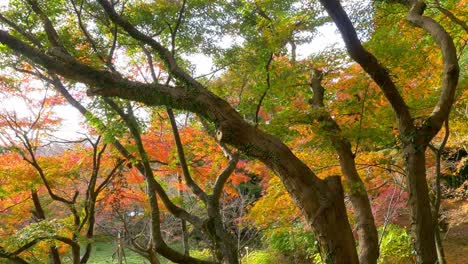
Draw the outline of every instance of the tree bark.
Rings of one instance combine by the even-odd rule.
[[[344,199],[340,176],[333,176],[326,179],[327,186],[334,194],[334,198],[330,206],[324,209],[324,213],[318,216],[315,222],[316,229],[321,231],[317,236],[320,246],[320,252],[323,263],[360,263],[356,252],[355,243],[350,226],[348,221],[343,221],[346,217],[346,208],[343,201]]]
[[[411,224],[414,248],[416,252],[417,263],[432,264],[436,262],[437,258],[435,243],[434,228],[428,189],[426,178],[425,155],[426,145],[414,143],[405,146],[404,151],[406,162],[407,178],[407,182],[409,194],[409,201],[411,213]]]
[[[449,122],[448,119],[445,123],[445,134],[443,139],[439,147],[437,149],[434,145],[429,145],[435,156],[436,167],[435,172],[435,181],[433,186],[434,192],[434,196],[432,206],[434,230],[435,234],[435,238],[438,260],[438,264],[445,264],[446,262],[444,250],[440,233],[439,218],[440,214],[441,196],[441,185],[440,180],[442,176],[441,169],[441,156],[450,135]]]
[[[160,264],[160,262],[155,252],[151,250],[149,250],[148,255],[148,260],[149,260],[151,264]]]
[[[238,250],[234,237],[230,233],[225,230],[221,219],[219,215],[216,217],[212,217],[207,221],[205,226],[208,234],[210,234],[210,238],[213,243],[213,247],[217,261],[215,262],[219,263],[234,264],[239,264],[238,254]]]
[[[36,190],[31,190],[31,194],[32,198],[35,208],[35,214],[39,221],[42,221],[46,219],[45,213],[43,209],[38,195]],[[49,253],[50,261],[51,264],[61,264],[61,261],[59,253],[56,247],[52,245],[49,249]]]
[[[187,221],[184,219],[180,219],[181,228],[182,238],[182,243],[184,255],[189,256],[190,254],[189,235],[187,228]],[[182,190],[180,189],[179,188],[178,193],[178,194],[181,199],[183,205],[184,202],[184,195]],[[178,173],[177,178],[178,182],[181,186],[182,182],[182,179],[180,175]]]
[[[238,253],[237,243],[236,245],[235,239],[229,231],[227,231],[224,225],[220,212],[218,204],[218,200],[214,201],[214,197],[210,196],[207,202],[207,209],[209,218],[205,225],[206,230],[211,236],[214,245],[215,253],[217,257],[219,262],[230,264],[239,264]]]
[[[379,256],[379,252],[378,233],[375,224],[369,199],[364,184],[361,179],[357,170],[355,162],[355,156],[351,148],[351,143],[343,136],[340,128],[336,121],[331,117],[330,113],[326,110],[323,102],[323,98],[325,89],[322,85],[323,74],[320,70],[314,69],[311,78],[311,86],[313,93],[313,97],[309,102],[316,111],[313,115],[321,123],[321,127],[326,133],[339,157],[341,170],[346,180],[346,184],[349,191],[349,195],[354,211],[357,224],[357,229],[359,241],[359,259],[360,263],[365,263],[376,264]]]
[[[357,229],[359,240],[359,259],[360,263],[370,263],[368,264],[376,263],[379,256],[378,233],[375,224],[369,199],[364,184],[359,176],[354,159],[354,155],[350,150],[350,148],[345,148],[347,149],[338,151],[339,155],[340,164],[342,172],[346,179],[348,187],[350,188],[349,195],[355,214]]]
[[[438,264],[446,264],[446,262],[444,250],[443,246],[442,241],[441,235],[439,230],[435,230],[435,236],[436,248],[437,252]],[[436,225],[435,228],[437,228],[440,226]]]

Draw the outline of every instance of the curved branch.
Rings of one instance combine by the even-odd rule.
[[[205,193],[193,179],[190,174],[183,147],[183,146],[178,129],[174,114],[171,108],[167,108],[167,111],[171,125],[175,143],[176,145],[179,160],[180,164],[186,184],[188,185],[195,195],[201,199],[206,205],[208,198],[207,194]]]
[[[141,160],[140,164],[144,172],[144,176],[146,180],[148,189],[147,193],[150,204],[150,210],[152,225],[151,233],[156,252],[173,261],[179,263],[209,263],[211,262],[201,260],[182,254],[168,246],[162,237],[160,227],[160,222],[159,207],[156,194],[160,195],[160,192],[166,195],[163,189],[155,179],[149,162],[148,154],[144,148],[139,130],[138,125],[130,109],[128,114],[124,112],[115,102],[105,97],[105,102],[117,112],[127,125],[135,141]],[[195,216],[191,215],[190,220],[194,220]],[[195,223],[199,225],[203,223]]]
[[[56,240],[62,242],[71,246],[75,248],[80,245],[78,245],[75,241],[66,237],[60,236],[43,236],[45,237],[40,237],[36,238],[20,247],[13,252],[9,253],[3,253],[4,255],[9,256],[18,255],[25,251],[34,246],[38,243],[45,240]],[[2,250],[0,247],[0,256],[2,255],[1,250]]]
[[[215,206],[217,208],[219,201],[221,195],[225,184],[230,176],[234,171],[239,160],[239,154],[236,152],[229,157],[229,161],[227,165],[221,173],[217,176],[213,190],[212,198]]]
[[[72,200],[68,200],[62,197],[55,194],[50,185],[42,168],[39,164],[36,158],[36,156],[34,152],[34,148],[31,144],[28,137],[27,136],[23,136],[23,142],[27,152],[28,152],[31,158],[32,159],[28,159],[24,157],[23,157],[29,164],[35,168],[39,175],[43,183],[46,188],[49,195],[53,200],[59,201],[67,205],[72,209],[72,207],[75,202],[76,197],[77,195],[75,192],[74,197]]]
[[[109,173],[107,176],[96,189],[94,192],[97,197],[99,194],[106,186],[110,181],[117,173],[118,171],[124,163],[125,161],[124,159],[120,159]]]
[[[71,57],[67,59],[60,60],[54,57],[48,56],[41,51],[30,46],[17,38],[12,36],[6,31],[0,29],[0,42],[6,45],[16,52],[25,56],[34,62],[43,66],[52,74],[56,73],[64,77],[82,82],[87,84],[91,87],[88,92],[91,95],[97,94],[105,96],[114,96],[125,91],[129,98],[138,97],[149,105],[178,105],[183,108],[188,110],[192,104],[188,99],[185,89],[178,87],[173,87],[156,83],[152,84],[146,84],[125,79],[118,75],[107,71],[97,70],[87,65],[80,63]]]
[[[273,60],[273,53],[270,53],[270,55],[267,63],[265,67],[266,71],[266,84],[267,86],[265,90],[261,96],[258,104],[256,108],[255,117],[255,125],[258,126],[258,117],[263,101],[271,87],[270,67]]]
[[[179,29],[182,22],[183,17],[185,10],[187,2],[187,0],[183,0],[182,6],[181,7],[178,13],[176,24],[173,30],[171,30],[171,40],[172,38],[171,45],[171,53],[174,54],[175,52],[175,39]]]
[[[441,128],[443,124],[448,118],[451,108],[454,102],[455,93],[458,83],[460,71],[458,61],[456,49],[453,40],[443,27],[433,19],[423,15],[426,5],[424,1],[412,1],[407,20],[416,26],[422,28],[432,36],[435,42],[439,47],[442,53],[444,67],[442,85],[442,91],[437,104],[434,108],[432,113],[426,120],[423,133],[424,133],[428,144]]]
[[[348,52],[351,58],[357,62],[364,69],[380,88],[390,103],[398,118],[400,130],[403,135],[408,130],[413,128],[411,115],[408,107],[391,78],[389,73],[385,67],[379,63],[376,57],[365,49],[362,45],[358,37],[355,29],[343,8],[339,0],[320,0],[321,3],[338,28],[344,41]]]
[[[90,44],[92,49],[98,58],[104,63],[112,70],[114,70],[114,69],[113,65],[109,62],[111,62],[111,60],[106,60],[101,54],[101,52],[99,52],[98,47],[96,43],[87,29],[83,22],[82,17],[81,9],[84,2],[84,0],[81,4],[80,9],[78,9],[76,5],[75,0],[70,0],[71,3],[74,11],[77,17],[78,23],[79,26],[81,30]]]

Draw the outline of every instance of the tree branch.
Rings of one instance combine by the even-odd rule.
[[[435,8],[437,9],[451,20],[455,23],[462,27],[465,31],[467,34],[468,32],[468,26],[466,22],[464,21],[455,16],[452,12],[448,10],[441,5],[439,0],[434,0]]]
[[[339,30],[345,43],[348,52],[351,58],[361,65],[361,66],[379,86],[390,103],[397,116],[400,129],[403,135],[409,129],[413,129],[413,124],[409,109],[391,78],[387,70],[379,62],[375,56],[367,51],[362,45],[358,37],[355,29],[343,8],[339,0],[320,0],[321,3],[335,23]]]
[[[118,25],[123,29],[131,36],[135,39],[152,47],[158,54],[161,59],[165,62],[168,67],[170,72],[178,79],[187,84],[187,87],[197,89],[204,89],[202,85],[192,77],[183,70],[177,63],[170,50],[169,50],[163,46],[158,42],[151,37],[144,34],[126,20],[121,17],[115,10],[110,2],[106,0],[98,0],[99,3],[103,8],[109,17],[114,23]]]
[[[195,226],[199,226],[202,220],[190,214],[186,211],[179,207],[174,204],[167,195],[163,187],[159,185],[159,183],[155,182],[157,192],[164,204],[167,209],[173,214],[178,217],[186,220],[191,223]],[[89,111],[69,93],[61,81],[56,77],[54,77],[53,83],[56,88],[65,98],[68,102],[80,112],[83,116],[88,117],[94,115]],[[114,146],[119,152],[124,157],[128,160],[134,159],[134,157],[117,139],[113,143]],[[137,164],[137,168],[142,175],[145,175],[145,169],[141,166]],[[103,123],[103,129],[105,129],[105,125]]]
[[[255,125],[258,126],[258,117],[263,101],[271,87],[271,81],[270,70],[271,64],[273,60],[273,53],[271,52],[267,63],[265,67],[266,73],[266,84],[267,86],[260,98],[259,102],[256,108],[255,117]]]
[[[181,166],[184,178],[186,183],[197,197],[198,197],[206,204],[208,199],[207,195],[199,186],[193,179],[190,174],[183,147],[183,146],[178,129],[174,114],[171,108],[168,108],[167,111],[171,125],[174,138],[178,154],[179,161]]]
[[[450,36],[441,25],[431,18],[423,15],[426,5],[424,1],[418,1],[412,1],[407,19],[409,21],[416,26],[422,28],[432,36],[435,42],[439,47],[442,53],[444,67],[441,94],[438,102],[430,116],[426,119],[423,132],[428,144],[441,128],[443,124],[448,118],[451,108],[454,102],[455,93],[458,83],[460,70],[455,46],[451,37]]]
[[[98,70],[78,62],[71,57],[65,61],[47,55],[35,48],[12,36],[6,31],[0,30],[0,42],[6,45],[16,52],[25,56],[37,63],[48,69],[51,74],[55,73],[67,78],[88,84],[90,87],[87,94],[92,95],[113,96],[122,95],[124,99],[139,98],[143,102],[149,105],[177,105],[182,108],[189,110],[194,108],[193,102],[190,101],[185,90],[180,87],[174,87],[158,84],[146,84],[125,79],[115,74],[106,71]]]
[[[217,176],[213,189],[212,200],[215,208],[218,208],[220,198],[225,184],[230,176],[234,171],[239,160],[239,155],[237,152],[232,154],[229,157],[229,161],[227,165],[221,173]]]
[[[42,44],[31,34],[22,29],[22,28],[7,18],[2,14],[0,12],[0,21],[2,21],[6,24],[19,33],[36,46],[36,47],[41,48],[42,46]]]
[[[47,16],[41,9],[38,4],[36,0],[26,0],[33,10],[41,19],[43,24],[44,30],[47,36],[48,40],[53,47],[57,47],[63,49],[64,53],[66,51],[63,45],[60,40],[57,32],[54,27],[52,23]]]

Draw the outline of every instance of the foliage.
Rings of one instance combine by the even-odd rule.
[[[94,246],[94,250],[91,258],[88,263],[91,264],[104,264],[113,263],[117,262],[116,255],[116,250],[117,248],[114,242],[108,241],[102,242],[96,242]],[[145,259],[132,251],[125,248],[125,259],[127,264],[145,264],[150,262]]]
[[[380,264],[393,263],[397,264],[400,263],[411,263],[413,259],[411,243],[411,238],[406,229],[399,226],[392,224],[390,224],[385,227],[385,233],[384,231],[384,227],[379,228],[379,232],[380,236],[384,236],[381,243],[380,248],[380,255],[379,262]]]
[[[27,243],[35,239],[52,238],[55,236],[59,235],[59,231],[64,232],[62,231],[66,228],[64,224],[60,222],[55,219],[48,221],[42,221],[38,223],[32,223],[26,226],[20,230],[15,234],[8,239],[5,244],[9,247],[15,248]]]
[[[283,263],[278,253],[273,250],[269,249],[265,250],[256,250],[246,255],[242,258],[242,263],[255,264],[276,264]]]
[[[190,251],[190,255],[196,258],[204,260],[208,260],[212,259],[212,252],[208,249],[205,249],[201,250],[192,250]]]
[[[217,176],[229,163],[212,134],[222,131],[224,124],[251,128],[255,139],[263,139],[264,133],[277,136],[269,150],[250,145],[250,139],[241,139],[236,147],[252,156],[243,156],[224,187],[221,197],[223,225],[229,231],[236,229],[238,242],[250,230],[263,230],[265,251],[254,251],[245,258],[251,263],[296,262],[313,259],[317,255],[316,242],[290,195],[317,192],[305,189],[313,186],[299,186],[304,177],[314,177],[313,182],[323,183],[325,177],[344,174],[332,137],[347,140],[353,161],[363,183],[343,181],[346,194],[368,194],[377,224],[392,222],[407,205],[405,160],[401,134],[393,110],[385,96],[360,65],[349,58],[343,48],[331,47],[316,54],[300,53],[303,44],[321,45],[314,42],[319,28],[331,21],[317,1],[281,0],[231,1],[198,0],[190,1],[112,1],[117,13],[135,27],[133,31],[116,24],[97,1],[72,0],[29,1],[11,0],[1,8],[0,93],[2,102],[22,100],[30,116],[17,115],[18,110],[0,112],[0,247],[19,246],[28,239],[50,234],[50,223],[56,221],[65,224],[63,235],[84,243],[93,240],[81,230],[87,225],[73,225],[73,217],[86,219],[89,212],[87,183],[107,183],[97,197],[99,231],[115,234],[126,228],[127,241],[131,241],[133,235],[148,234],[151,213],[157,214],[166,240],[178,243],[182,237],[179,220],[159,198],[150,207],[146,175],[150,175],[167,195],[170,202],[196,217],[203,218],[207,208],[184,177],[188,173],[208,197],[213,193]],[[380,72],[387,74],[407,104],[415,130],[419,131],[439,99],[441,91],[443,60],[436,43],[425,31],[406,21],[408,8],[393,1],[343,1],[363,45],[386,68]],[[456,23],[436,7],[438,2],[462,21],[466,21],[466,1],[445,0],[431,2],[424,14],[443,26],[454,41],[462,71],[450,120],[452,136],[447,146],[467,146],[466,106],[468,102],[466,35],[462,23]],[[68,93],[85,111],[86,124],[82,124],[88,138],[101,137],[106,144],[118,143],[127,153],[119,152],[118,147],[103,150],[102,168],[96,171],[89,146],[75,145],[47,153],[43,147],[50,144],[48,137],[64,124],[54,109],[64,105]],[[406,231],[389,224],[382,242],[381,262],[397,262],[411,259]],[[278,154],[295,158],[306,168],[295,184],[283,171],[288,166],[279,166]],[[314,109],[310,101],[314,96],[311,72],[316,69],[322,71],[324,94],[322,109]],[[174,108],[176,122],[187,161],[187,171],[183,167],[165,106]],[[209,56],[214,72],[200,77],[196,68],[205,62],[195,62],[197,56]],[[104,175],[112,170],[116,156],[125,160],[125,169],[107,182]],[[463,177],[443,179],[449,182],[467,176],[466,158],[455,168],[444,172]],[[215,113],[191,104],[191,99],[223,105]],[[131,116],[135,119],[137,133],[141,134],[143,151],[137,147],[139,143],[124,119]],[[48,247],[41,244],[28,250],[22,255],[40,255],[40,261],[44,261]],[[44,208],[44,216],[37,217],[38,206],[30,200],[35,193]],[[231,123],[229,118],[238,114],[252,127]],[[4,39],[8,34],[25,44],[11,47]],[[252,159],[261,157],[282,177],[275,177],[270,169]],[[144,94],[121,96],[118,91],[131,91],[144,87]],[[203,258],[211,254],[207,249],[192,252],[194,257]],[[54,193],[77,201],[59,203]],[[101,76],[106,76],[117,85],[109,89]],[[434,167],[434,159],[426,155],[426,168]],[[104,91],[103,97],[86,97],[86,91],[97,94]],[[122,115],[109,105],[109,99],[122,109]],[[440,132],[431,143],[435,146],[443,138]],[[338,132],[327,129],[334,121],[339,127]],[[36,52],[50,59],[50,64],[36,56]],[[352,209],[348,208],[352,224],[356,222]],[[69,68],[63,72],[62,67],[48,68],[55,63]],[[197,240],[198,245],[211,246],[206,240]],[[204,125],[200,118],[205,118],[215,124]],[[122,98],[105,97],[107,91]],[[330,116],[330,120],[319,120],[324,113]],[[189,230],[199,238],[194,227],[189,224]],[[69,54],[55,54],[56,47]],[[94,74],[83,74],[80,69],[88,69]],[[146,161],[150,163],[143,171],[140,165]],[[137,38],[127,33],[136,32],[142,37]],[[33,52],[23,52],[30,46],[34,46]],[[90,181],[90,173],[98,176]]]
[[[300,214],[297,208],[291,206],[292,202],[284,187],[279,181],[277,177],[271,178],[263,195],[256,203],[254,203],[247,217],[253,220],[255,224],[264,227],[289,226]]]
[[[273,250],[282,255],[292,263],[306,263],[312,261],[318,253],[317,242],[312,232],[305,227],[303,223],[293,225],[293,227],[275,229],[266,233],[266,244]]]

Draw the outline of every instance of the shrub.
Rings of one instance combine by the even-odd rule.
[[[378,263],[381,264],[392,263],[390,264],[407,263],[412,263],[412,255],[411,238],[407,231],[403,228],[397,225],[389,224],[386,228],[380,247],[380,257]],[[380,235],[382,235],[383,229],[382,226],[379,230]]]
[[[208,249],[205,249],[201,250],[190,250],[190,256],[198,259],[207,260],[211,260],[212,256],[212,254],[210,250]]]
[[[311,231],[304,230],[304,227],[301,223],[292,227],[284,228],[277,229],[267,236],[267,242],[270,248],[276,251],[287,258],[290,262],[297,263],[311,263],[318,251],[316,246],[317,244],[314,236]]]
[[[266,250],[257,250],[252,252],[248,255],[243,257],[241,263],[252,264],[277,264],[281,263],[278,255],[275,251],[268,249]]]

